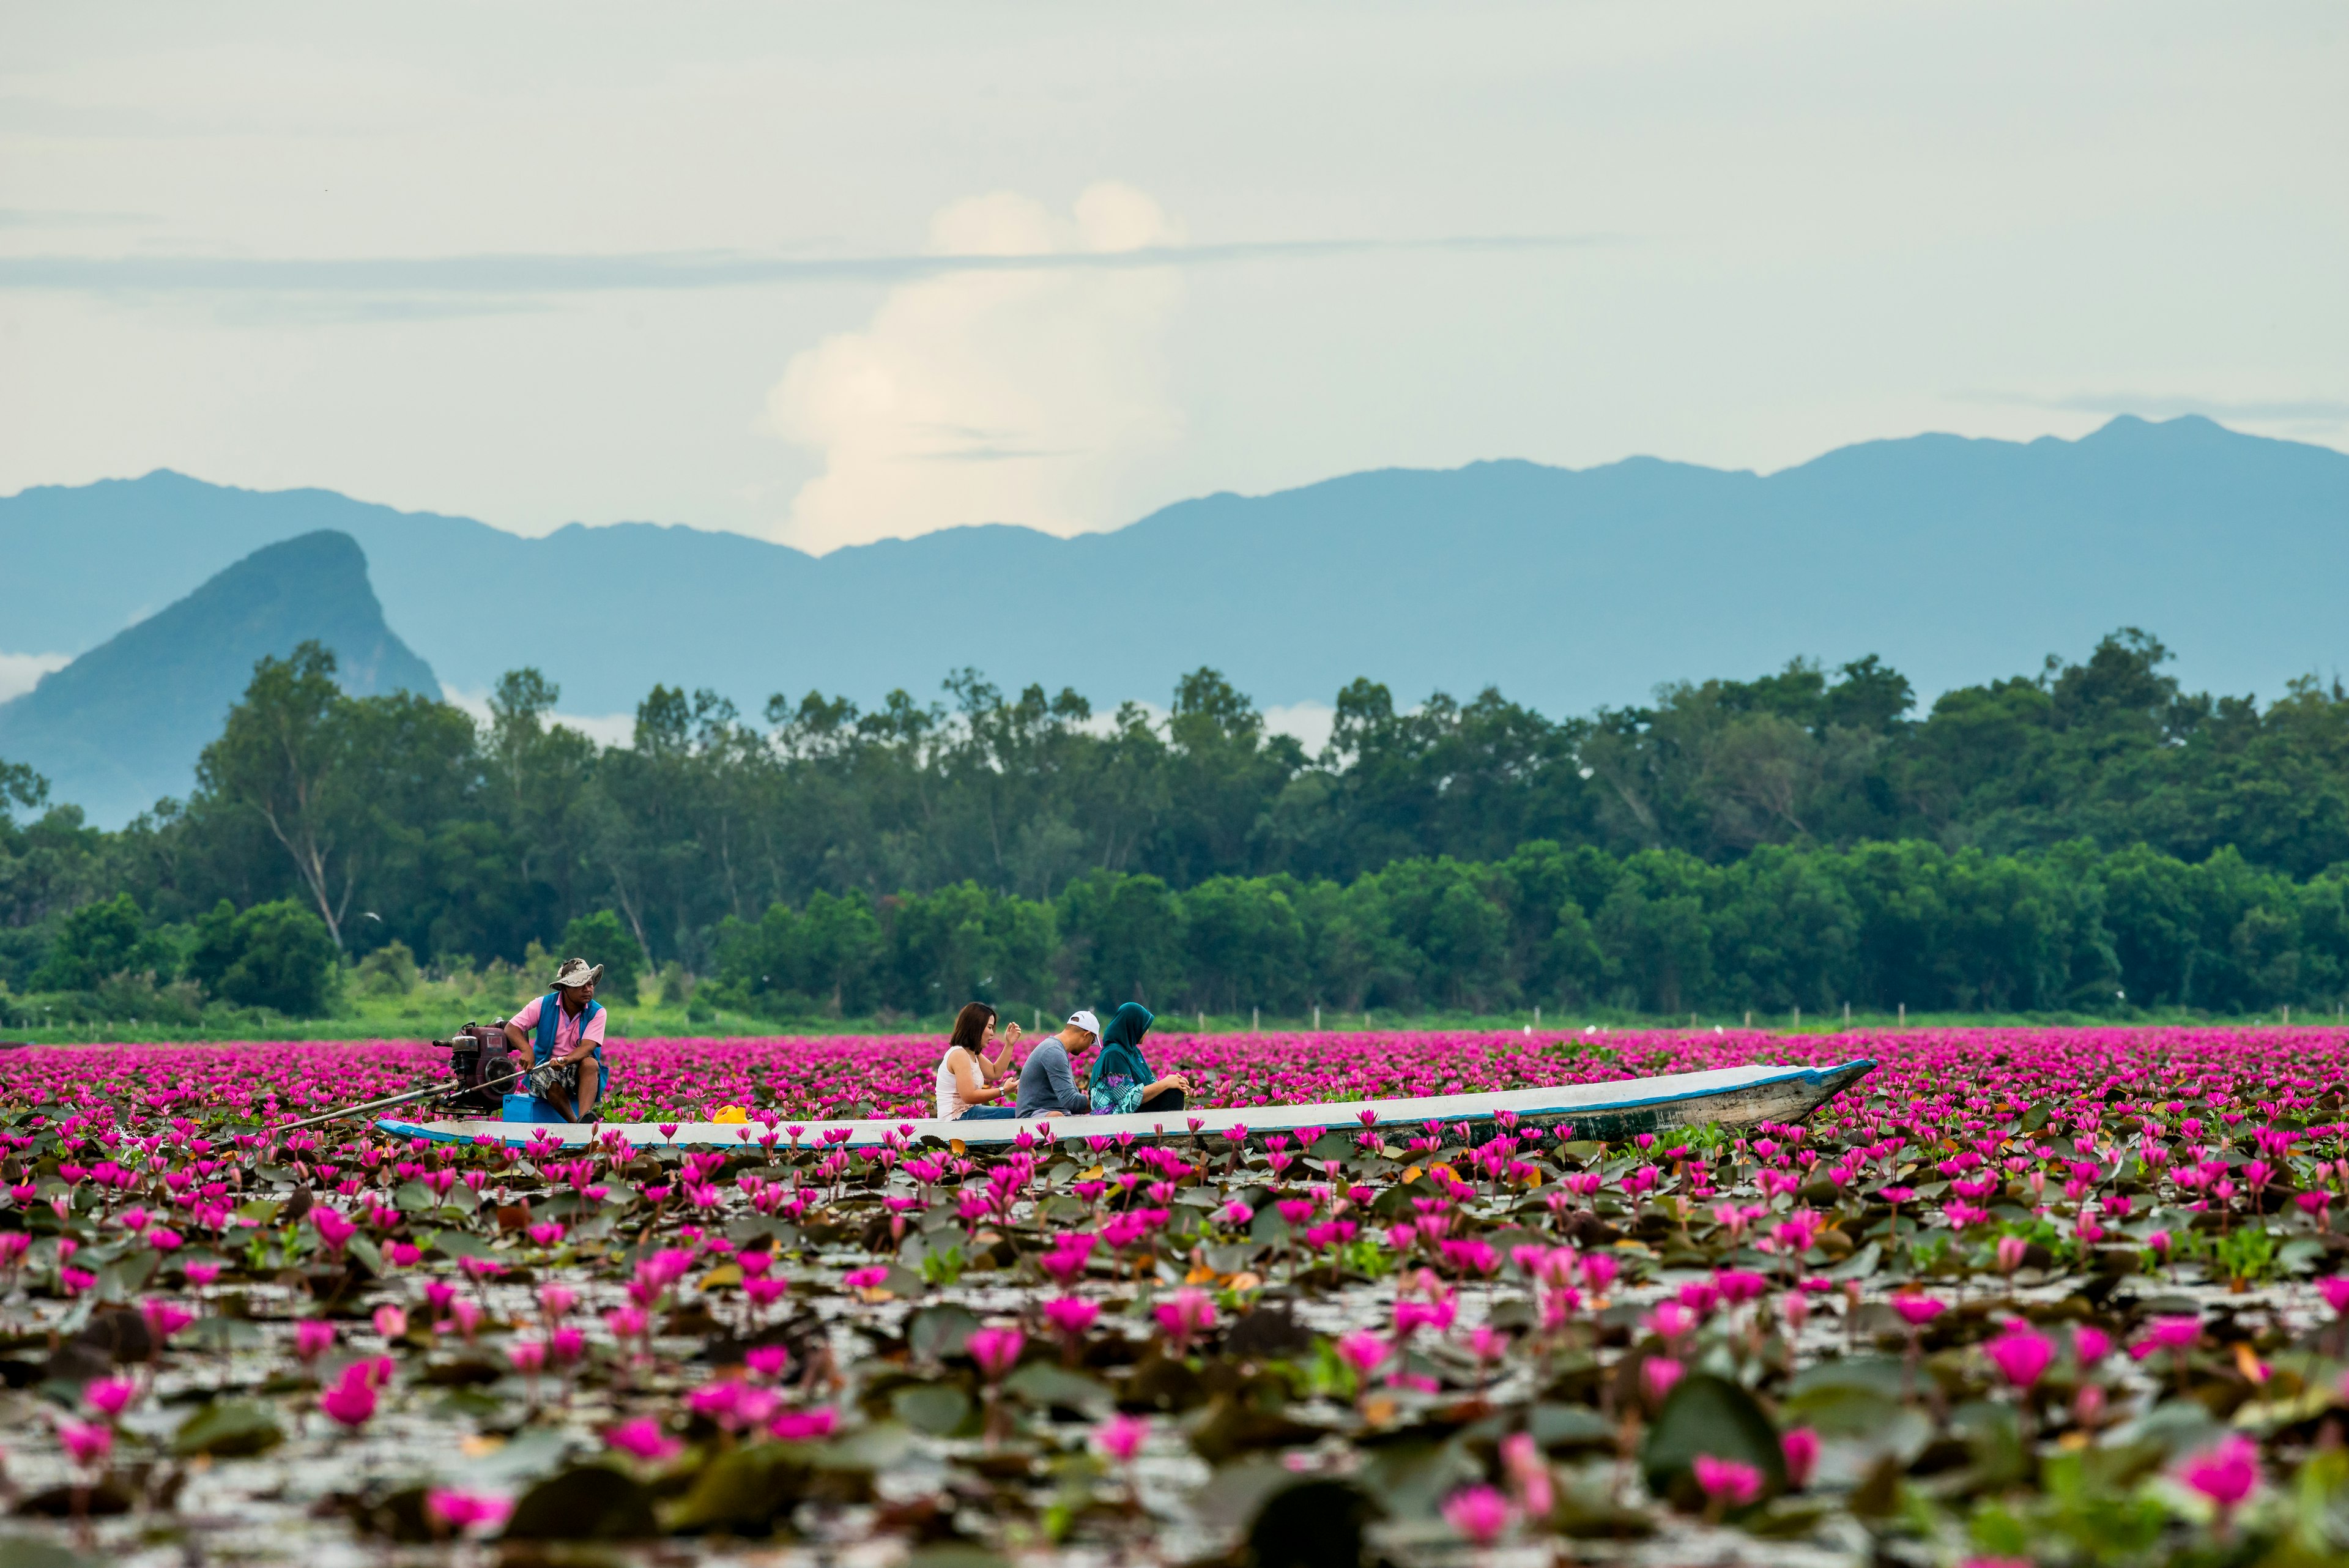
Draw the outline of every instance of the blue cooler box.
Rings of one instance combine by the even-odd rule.
[[[506,1094],[503,1097],[502,1120],[508,1123],[528,1123],[568,1125],[554,1106],[531,1095]]]

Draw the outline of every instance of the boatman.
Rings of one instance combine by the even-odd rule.
[[[602,1048],[605,1027],[605,1008],[593,998],[603,967],[575,957],[562,961],[549,994],[531,1002],[505,1023],[505,1036],[515,1051],[530,1050],[533,1065],[522,1082],[529,1092],[559,1111],[565,1122],[581,1122],[599,1104],[605,1078]]]

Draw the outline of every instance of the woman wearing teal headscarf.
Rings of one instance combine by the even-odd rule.
[[[1095,1062],[1091,1083],[1091,1107],[1093,1114],[1123,1114],[1140,1111],[1164,1112],[1185,1109],[1187,1080],[1179,1075],[1155,1078],[1139,1046],[1154,1016],[1139,1003],[1121,1004],[1102,1033],[1102,1053]]]

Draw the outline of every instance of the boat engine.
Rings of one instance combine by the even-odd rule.
[[[440,1104],[448,1110],[473,1112],[494,1118],[502,1113],[504,1096],[520,1088],[513,1077],[523,1067],[504,1034],[504,1018],[488,1026],[471,1022],[447,1039],[429,1042],[434,1047],[450,1051],[452,1085]]]

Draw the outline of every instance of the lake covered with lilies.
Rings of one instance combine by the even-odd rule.
[[[1686,1128],[1606,1143],[1565,1127],[1345,1118],[1295,1133],[1050,1137],[994,1153],[910,1135],[850,1149],[825,1124],[923,1115],[940,1043],[904,1037],[613,1042],[610,1117],[672,1125],[741,1116],[732,1147],[409,1139],[351,1120],[286,1132],[285,1124],[444,1075],[447,1056],[405,1043],[33,1047],[1,1054],[0,1568],[86,1563],[765,1561],[962,1568],[1021,1561],[1257,1564],[2331,1563],[2349,1559],[2349,1033],[2333,1028],[2115,1028],[1846,1032],[1154,1034],[1150,1054],[1216,1108],[1454,1095],[1765,1064],[1880,1064],[1802,1125]]]

